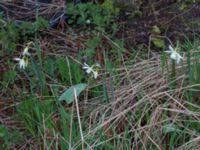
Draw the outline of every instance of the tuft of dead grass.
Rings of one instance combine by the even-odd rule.
[[[93,111],[89,113],[90,115],[90,123],[88,131],[85,132],[85,139],[91,136],[97,136],[98,131],[104,132],[108,139],[105,143],[101,141],[102,145],[109,141],[114,143],[126,133],[130,136],[129,142],[130,141],[132,149],[150,149],[148,148],[162,149],[166,146],[169,147],[171,133],[164,133],[165,126],[174,127],[174,125],[188,136],[191,138],[183,143],[176,142],[175,148],[180,149],[189,145],[196,145],[197,141],[199,141],[199,137],[195,130],[194,128],[185,127],[186,123],[191,121],[191,117],[193,122],[200,122],[200,117],[199,106],[197,105],[193,106],[199,111],[195,111],[190,110],[190,105],[195,105],[188,102],[188,100],[185,96],[185,92],[189,90],[193,87],[199,87],[199,84],[192,85],[188,85],[186,81],[188,77],[187,72],[188,70],[186,60],[184,60],[183,64],[176,66],[177,75],[176,82],[177,86],[175,88],[171,88],[171,84],[169,80],[170,70],[162,72],[160,59],[150,59],[136,62],[136,63],[125,68],[119,68],[116,74],[113,78],[115,83],[114,91],[109,91],[110,99],[109,103],[102,104],[100,98],[98,103],[98,99],[95,99],[96,103],[95,107],[92,99],[91,106],[93,107]],[[100,143],[96,142],[93,146],[99,146]],[[114,92],[114,100],[112,95]]]

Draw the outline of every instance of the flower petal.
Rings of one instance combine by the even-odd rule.
[[[167,53],[172,53],[172,51],[164,51]]]
[[[178,57],[178,54],[176,59],[177,65],[180,61],[180,57]]]
[[[183,60],[184,57],[179,54],[178,55],[180,58],[181,59]]]
[[[14,58],[15,61],[20,61],[22,59],[18,58]]]
[[[21,59],[19,63],[20,70],[21,69],[25,69],[26,65],[24,59]]]
[[[24,57],[25,55],[30,56],[30,53],[28,52],[29,48],[27,45],[24,49],[24,50],[22,54]]]
[[[93,70],[90,66],[86,71],[89,75]]]
[[[81,67],[84,69],[88,69],[90,67],[85,66]]]
[[[175,51],[173,47],[170,45],[169,44],[169,49],[172,53],[173,52]]]
[[[19,65],[20,69],[25,69],[28,65],[28,59],[23,58],[19,61]]]
[[[98,75],[98,72],[97,71],[93,71],[94,78],[96,79]]]
[[[89,67],[89,65],[85,63],[84,64],[83,66],[88,67]]]
[[[99,68],[101,68],[101,65],[98,63],[96,63],[95,66]]]
[[[178,54],[176,52],[172,52],[170,56],[171,59],[176,60],[177,59],[176,55]]]
[[[183,60],[183,57],[179,54],[177,52],[176,58],[176,62],[179,63],[182,58]]]

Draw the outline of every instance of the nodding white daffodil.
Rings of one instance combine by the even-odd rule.
[[[164,52],[171,54],[170,55],[170,58],[174,60],[178,63],[182,60],[181,59],[183,60],[183,56],[182,56],[178,53],[176,47],[175,49],[170,45],[169,44],[169,50]]]
[[[87,74],[88,74],[92,73],[94,78],[96,79],[98,77],[98,73],[97,69],[94,68],[96,67],[100,67],[100,65],[98,64],[92,65],[91,68],[88,64],[84,63],[83,68],[84,69],[85,69]]]
[[[19,62],[19,68],[21,69],[25,69],[28,65],[28,58],[27,60],[24,56],[23,58],[15,58],[13,59]]]
[[[29,48],[29,46],[26,46],[23,51],[22,55],[25,56],[25,55],[30,56],[30,53],[28,52]]]
[[[30,56],[30,53],[28,52],[30,44],[35,44],[33,42],[29,42],[28,44],[27,42],[27,45],[24,49],[22,53],[22,58],[14,58],[14,60],[19,62],[19,68],[21,69],[25,69],[28,65],[28,56]]]
[[[30,44],[32,44],[32,42],[28,42],[30,43],[27,43],[27,45],[24,49],[22,53],[23,56],[30,56],[30,53],[28,52]]]

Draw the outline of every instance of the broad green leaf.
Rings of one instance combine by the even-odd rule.
[[[68,104],[72,103],[74,100],[74,88],[76,91],[77,96],[79,96],[82,91],[87,87],[87,84],[81,83],[73,86],[72,86],[68,89],[66,89],[64,93],[60,96],[58,100],[61,101],[65,100]]]

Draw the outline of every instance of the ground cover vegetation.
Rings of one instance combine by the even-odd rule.
[[[156,150],[179,150],[200,149],[200,44],[200,1],[196,0],[131,0],[110,0],[66,1],[54,1],[2,0],[0,4],[0,103],[0,149],[27,149],[96,150]]]

